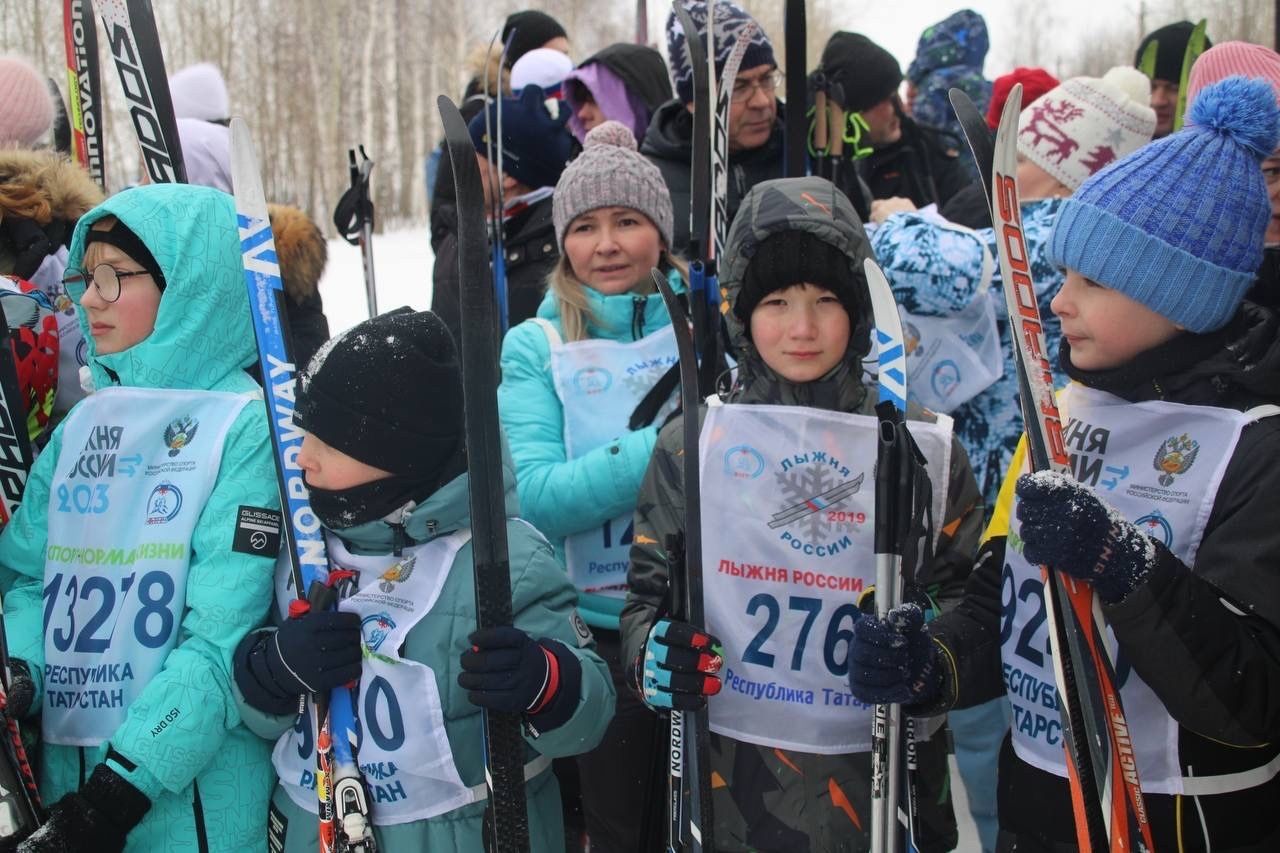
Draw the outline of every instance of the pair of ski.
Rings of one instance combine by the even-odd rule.
[[[1053,662],[1060,701],[1070,787],[1079,848],[1090,853],[1152,850],[1152,841],[1133,748],[1106,639],[1106,625],[1091,586],[1042,565]],[[1016,175],[1017,159],[1016,142],[1022,87],[1015,84],[1005,105],[993,144],[983,117],[962,90],[952,89],[949,96],[983,177],[996,238],[1006,306],[1015,347],[1014,355],[1031,469],[1070,473],[1070,458],[1066,451],[1022,222]]]

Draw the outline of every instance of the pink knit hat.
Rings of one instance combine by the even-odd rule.
[[[0,56],[0,146],[16,144],[25,147],[31,147],[37,144],[52,126],[54,118],[54,107],[47,84],[36,69],[26,60],[14,55]]]
[[[1191,104],[1201,89],[1227,77],[1236,75],[1265,79],[1275,90],[1280,102],[1280,54],[1269,48],[1248,42],[1234,41],[1216,45],[1203,53],[1192,66],[1188,81],[1187,104]]]

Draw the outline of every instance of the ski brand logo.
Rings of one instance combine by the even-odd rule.
[[[724,454],[724,475],[735,479],[752,480],[757,478],[765,471],[766,465],[763,455],[755,449],[747,445],[737,445],[726,450]]]
[[[123,2],[105,4],[100,10],[111,52],[116,65],[125,97],[129,104],[131,117],[148,172],[154,183],[179,183],[179,176],[173,155],[165,138],[159,113],[146,70],[142,68],[139,47],[129,14]]]
[[[412,575],[416,562],[416,556],[409,556],[395,564],[381,575],[379,587],[384,593],[392,593],[395,589],[396,584],[405,582]]]
[[[933,370],[930,382],[934,393],[943,399],[948,398],[961,383],[962,375],[958,365],[952,359],[945,359],[937,364]]]
[[[169,449],[168,456],[173,457],[178,456],[182,449],[192,443],[198,430],[199,421],[189,416],[183,416],[172,421],[166,428],[163,435],[164,442]]]
[[[86,15],[83,0],[74,0],[70,3],[72,27],[68,36],[74,53],[78,76],[69,71],[71,85],[75,87],[78,97],[70,98],[73,108],[72,125],[79,131],[76,135],[76,145],[84,154],[90,173],[96,177],[101,175],[103,167],[97,123],[98,109],[94,99],[99,95],[94,91],[88,71],[90,64],[89,56],[91,31],[85,27],[93,28],[92,10]],[[96,53],[96,37],[92,37],[92,50]]]
[[[167,523],[175,518],[180,511],[183,503],[182,493],[178,487],[170,483],[161,483],[153,489],[148,499],[146,507],[146,524],[150,525]]]
[[[1134,524],[1150,537],[1159,541],[1167,548],[1171,548],[1173,540],[1173,530],[1171,524],[1158,510],[1154,511],[1137,519]]]
[[[1165,439],[1157,450],[1153,460],[1153,466],[1160,474],[1158,481],[1163,486],[1168,487],[1173,484],[1175,476],[1186,472],[1194,463],[1199,451],[1200,444],[1185,433],[1179,436],[1172,436]]]
[[[612,384],[613,380],[611,372],[604,368],[598,367],[585,367],[574,373],[573,380],[574,385],[580,392],[589,396],[597,395],[608,391]]]
[[[396,626],[395,622],[387,612],[382,612],[365,617],[361,623],[362,633],[365,645],[372,652],[376,652],[389,636]]]

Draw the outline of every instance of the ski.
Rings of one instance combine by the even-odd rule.
[[[350,186],[340,199],[334,214],[334,223],[340,235],[351,245],[358,245],[361,251],[368,315],[371,319],[378,314],[372,246],[372,237],[374,225],[374,206],[369,192],[370,176],[374,163],[368,156],[362,144],[358,148],[360,158],[357,162],[357,149],[348,149],[348,157]]]
[[[687,314],[663,274],[654,268],[651,278],[661,294],[672,320],[679,360],[683,435],[682,476],[684,499],[683,565],[670,566],[673,592],[671,606],[674,617],[702,628],[705,624],[703,601],[699,468],[700,402],[696,354]],[[710,756],[709,711],[705,706],[697,712],[671,711],[672,835],[669,846],[672,850],[715,851]]]
[[[786,106],[787,114],[785,144],[785,163],[784,176],[789,177],[800,177],[805,175],[807,170],[807,78],[806,71],[807,33],[805,0],[786,0],[784,18],[784,32],[786,75]]]
[[[73,145],[76,161],[87,170],[99,187],[106,191],[105,164],[103,153],[102,92],[100,81],[96,24],[94,20],[92,0],[63,0],[63,18]]]
[[[183,183],[187,180],[168,82],[154,15],[150,0],[115,0],[101,5],[100,12],[108,45],[112,54],[141,150],[145,167],[153,183]]]
[[[1193,65],[1200,55],[1205,51],[1206,39],[1207,20],[1202,18],[1195,25],[1187,43],[1180,72],[1179,90],[1176,102],[1172,128],[1175,133],[1183,127],[1187,105],[1187,96],[1189,88],[1189,77]]]
[[[647,0],[637,0],[636,4],[634,42],[640,45],[644,45],[648,44],[649,38],[648,33]]]
[[[1105,634],[1106,626],[1090,586],[1042,566],[1053,662],[1060,699],[1067,766],[1079,846],[1090,853],[1152,850],[1152,842],[1133,750]],[[1022,88],[1015,84],[1007,100],[993,146],[984,125],[979,135],[973,120],[976,110],[963,93],[953,89],[950,95],[979,167],[991,164],[988,200],[995,231],[1005,299],[1014,344],[1014,356],[1031,469],[1070,472],[1045,344],[1022,225],[1016,174],[1016,138]]]
[[[463,368],[465,427],[477,621],[478,628],[512,624],[513,618],[508,551],[501,429],[497,412],[498,352],[492,330],[496,324],[497,302],[486,256],[483,193],[476,159],[467,128],[455,104],[445,95],[437,99],[454,177],[458,210],[458,255],[462,325],[460,357]],[[490,795],[486,814],[491,851],[528,851],[530,846],[523,763],[524,747],[520,714],[484,711],[486,777]]]
[[[335,584],[354,585],[355,579],[331,571],[321,525],[310,506],[304,476],[296,458],[304,435],[293,423],[296,375],[287,335],[285,299],[255,148],[245,122],[232,118],[232,174],[243,263],[263,383],[280,496],[288,521],[282,528],[297,598],[289,607],[291,617],[300,616],[314,607],[335,607],[340,591]],[[368,795],[355,753],[360,733],[351,688],[339,686],[328,696],[313,696],[309,704],[317,761],[316,785],[321,852],[375,853],[375,843],[369,814]]]

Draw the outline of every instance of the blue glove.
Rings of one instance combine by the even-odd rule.
[[[942,672],[938,650],[925,626],[924,614],[919,605],[908,603],[891,609],[885,619],[865,615],[854,624],[854,637],[849,656],[849,678],[851,691],[860,701],[876,704],[926,704],[935,700],[941,688]]]
[[[568,721],[578,706],[581,682],[581,665],[578,659],[564,644],[549,639],[535,640],[523,631],[510,625],[480,629],[469,636],[470,647],[461,657],[462,670],[457,679],[459,686],[468,691],[468,699],[472,704],[495,711],[525,714],[526,722],[535,734],[548,731]]]
[[[1110,604],[1120,601],[1142,582],[1156,561],[1155,542],[1097,497],[1091,488],[1074,480],[1070,475],[1052,472],[1020,475],[1016,484],[1017,508],[1024,557],[1033,564],[1041,564],[1091,583],[1101,599]]]
[[[652,708],[692,711],[702,708],[708,697],[719,693],[722,686],[718,674],[723,664],[723,649],[720,640],[688,623],[661,618],[651,628],[643,652],[641,691],[643,701]]]

